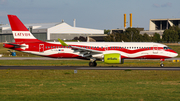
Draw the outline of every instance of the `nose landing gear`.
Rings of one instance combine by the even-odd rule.
[[[163,61],[165,61],[165,59],[160,59],[161,63],[160,64],[161,67],[164,67]]]

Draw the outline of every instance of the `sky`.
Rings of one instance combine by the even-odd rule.
[[[110,29],[123,28],[124,26],[123,21],[124,23],[124,14],[126,14],[127,23],[127,27],[129,27],[129,14],[132,13],[132,26],[135,27],[142,27],[146,29],[144,30],[149,30],[149,23],[150,19],[175,18],[180,18],[180,0],[0,0],[0,23],[7,24],[9,24],[7,16],[7,14],[10,14],[17,15],[24,24],[35,23],[44,23],[61,22],[63,18],[63,20],[70,25],[73,25],[73,19],[76,19],[76,27],[90,28],[97,29]]]

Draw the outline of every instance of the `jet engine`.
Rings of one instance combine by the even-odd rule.
[[[121,54],[117,53],[111,53],[109,54],[104,54],[102,58],[102,61],[106,62],[104,63],[113,64],[121,64],[119,63],[123,64],[124,63],[124,59],[121,59]]]

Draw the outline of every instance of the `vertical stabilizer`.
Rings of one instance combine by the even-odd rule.
[[[36,39],[32,34],[25,26],[19,19],[16,15],[8,15],[8,17],[11,27],[13,35],[15,42],[40,42],[40,40]]]

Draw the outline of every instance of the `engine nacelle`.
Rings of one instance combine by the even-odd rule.
[[[106,63],[111,64],[117,64],[124,63],[124,59],[121,59],[121,54],[117,53],[112,53],[108,54],[104,54],[102,60],[103,61]]]

